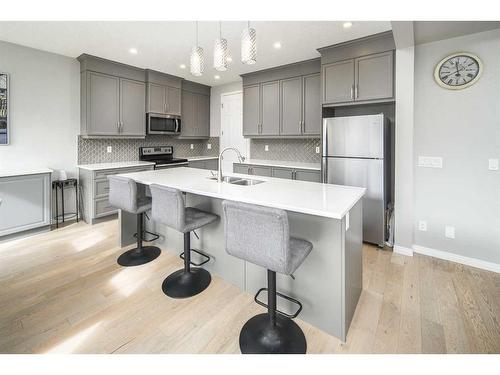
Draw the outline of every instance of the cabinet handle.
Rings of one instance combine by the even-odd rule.
[[[358,99],[359,95],[359,88],[357,83],[355,86],[355,99]]]
[[[117,131],[119,134],[120,130],[120,122],[117,122]]]
[[[354,85],[351,85],[350,92],[350,97],[352,101],[354,98]]]
[[[292,173],[292,179],[295,180],[296,178],[296,170],[293,170]]]

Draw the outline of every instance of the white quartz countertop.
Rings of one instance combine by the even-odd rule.
[[[266,181],[260,184],[251,186],[242,186],[225,183],[219,183],[215,180],[208,179],[212,171],[183,167],[179,168],[121,174],[133,179],[137,182],[148,185],[157,184],[178,189],[184,192],[215,198],[236,201],[282,209],[295,212],[337,219],[341,219],[363,196],[366,189],[362,188],[318,183],[257,176],[251,178]],[[249,179],[248,175],[229,173],[224,176],[237,176]]]
[[[194,157],[187,157],[188,161],[196,161],[209,160],[218,159],[218,156],[196,156]]]
[[[134,167],[139,166],[143,166],[154,165],[155,163],[154,162],[140,161],[128,161],[126,162],[103,163],[78,165],[78,168],[80,168],[93,171],[100,170],[120,168]]]
[[[303,162],[285,161],[272,160],[252,159],[246,159],[242,164],[248,164],[257,165],[270,166],[301,169],[317,170],[321,170],[321,163],[307,163]]]
[[[53,170],[48,168],[39,168],[27,169],[21,168],[17,169],[13,168],[12,169],[8,168],[0,168],[0,177],[10,177],[26,175],[40,174],[51,173],[53,172]]]

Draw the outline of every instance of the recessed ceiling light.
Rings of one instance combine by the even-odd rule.
[[[178,66],[182,69],[186,69],[186,65],[184,64],[180,64],[180,66]]]
[[[138,54],[138,50],[135,48],[130,48],[129,51],[130,54],[134,54],[134,55]]]
[[[280,49],[282,46],[280,42],[279,41],[275,41],[277,42],[274,42],[273,47],[276,49]]]
[[[352,27],[352,22],[348,21],[349,22],[344,22],[343,24],[343,28],[347,29],[348,28]]]
[[[219,75],[215,75],[214,77],[216,80],[220,79],[220,76]]]

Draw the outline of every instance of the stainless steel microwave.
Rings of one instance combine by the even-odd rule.
[[[180,134],[181,130],[181,117],[176,115],[163,114],[153,113],[147,113],[147,134],[169,134],[171,135],[176,134]]]

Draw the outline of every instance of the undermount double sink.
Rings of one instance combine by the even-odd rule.
[[[226,176],[222,178],[222,182],[223,182],[235,185],[246,186],[250,186],[259,184],[265,182],[261,180],[259,180],[242,178],[240,177]],[[212,177],[208,177],[208,179],[213,180],[217,180],[217,176],[210,176]]]

